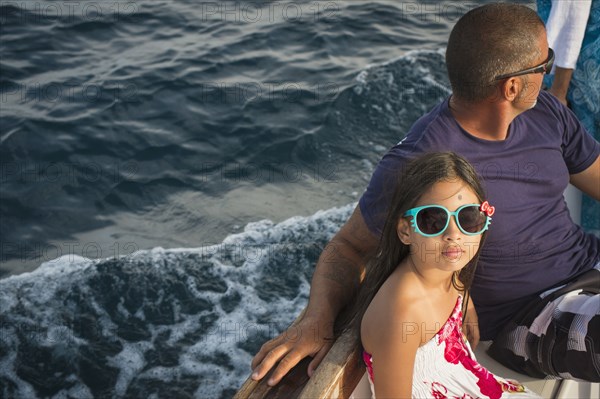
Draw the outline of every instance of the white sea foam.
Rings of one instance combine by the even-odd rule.
[[[355,78],[355,80],[361,83],[366,83],[367,78],[369,75],[369,70],[380,67],[385,66],[396,63],[401,60],[407,60],[412,62],[416,62],[418,56],[430,54],[445,55],[445,48],[439,48],[436,50],[412,50],[405,53],[401,55],[379,63],[372,63],[367,65]]]
[[[144,359],[144,351],[148,349],[146,343],[137,343],[133,344],[125,344],[122,351],[111,359],[111,365],[112,365],[120,369],[119,376],[114,390],[116,395],[120,397],[124,396],[127,388],[131,381],[142,369],[146,363]]]
[[[308,217],[292,217],[278,224],[265,220],[248,224],[242,233],[229,235],[221,244],[202,248],[152,249],[116,259],[92,260],[79,257],[67,256],[45,263],[34,271],[0,280],[0,346],[7,352],[0,357],[0,377],[12,385],[4,396],[36,397],[42,388],[47,389],[55,383],[61,388],[44,395],[55,398],[77,397],[86,398],[99,395],[88,382],[97,377],[113,383],[105,388],[113,397],[136,396],[157,397],[176,396],[179,388],[200,398],[221,396],[225,390],[237,389],[250,372],[250,360],[262,342],[279,334],[299,313],[307,302],[310,276],[320,249],[350,214],[355,204],[318,212]],[[44,349],[45,355],[34,362],[44,362],[49,369],[71,367],[71,373],[50,375],[34,371],[30,377],[24,350],[39,351]]]

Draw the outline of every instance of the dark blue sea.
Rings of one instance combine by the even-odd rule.
[[[250,360],[264,341],[280,333],[306,305],[312,272],[320,251],[352,211],[381,155],[404,136],[413,121],[450,94],[444,63],[444,48],[450,29],[461,15],[482,1],[257,1],[249,2],[149,1],[14,1],[0,1],[0,396],[4,398],[230,398],[250,372]]]

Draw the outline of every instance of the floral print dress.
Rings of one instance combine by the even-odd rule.
[[[494,375],[478,363],[467,341],[463,337],[461,328],[462,324],[462,297],[459,296],[453,311],[451,315],[435,336],[417,350],[414,368],[412,394],[413,398],[456,399],[464,399],[487,398],[494,399],[503,398],[540,398],[536,394],[528,390],[522,385],[515,381],[506,380]],[[372,365],[374,360],[370,354],[363,352],[363,359],[366,364],[374,399],[375,397],[373,384],[374,378]]]

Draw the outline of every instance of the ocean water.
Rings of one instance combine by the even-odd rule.
[[[443,50],[449,31],[460,15],[483,2],[314,1],[238,2],[152,1],[52,2],[21,0],[0,3],[0,398],[169,397],[230,398],[250,372],[250,360],[263,342],[284,330],[306,304],[313,267],[323,247],[350,214],[379,158],[405,135],[412,122],[450,93],[445,71]]]

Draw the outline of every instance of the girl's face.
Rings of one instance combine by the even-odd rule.
[[[411,247],[410,256],[417,267],[433,268],[445,271],[453,272],[462,269],[474,256],[478,250],[482,235],[468,235],[462,232],[457,225],[455,216],[451,216],[446,230],[438,236],[432,237],[427,237],[419,233],[411,226],[410,217],[402,217],[398,224],[398,235],[401,241]],[[461,180],[457,178],[450,181],[441,181],[436,183],[427,191],[421,197],[414,207],[429,205],[440,205],[453,212],[463,205],[472,204],[480,204],[480,201],[472,189]]]

